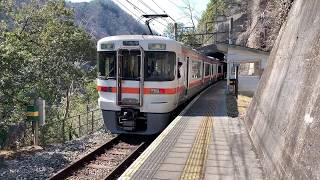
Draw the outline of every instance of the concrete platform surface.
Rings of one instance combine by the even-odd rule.
[[[224,80],[213,85],[191,102],[188,106],[158,137],[124,173],[119,179],[206,179],[210,180],[219,179],[223,180],[230,179],[252,179],[256,180],[265,178],[260,164],[243,123],[236,118],[231,118],[227,116],[226,105],[226,96],[225,92],[226,84]]]

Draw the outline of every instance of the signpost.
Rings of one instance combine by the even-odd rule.
[[[43,99],[39,98],[37,99],[32,99],[27,107],[27,121],[31,121],[32,125],[33,140],[33,144],[34,146],[38,146],[39,144],[39,125],[43,126],[45,123],[45,102]]]

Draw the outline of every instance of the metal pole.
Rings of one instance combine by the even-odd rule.
[[[227,57],[227,78],[226,76],[227,80],[227,90],[228,94],[230,90],[229,88],[230,84],[230,69],[231,71],[230,67],[231,69],[230,65],[231,65],[229,61],[228,56]]]
[[[89,134],[89,106],[87,103],[87,108],[86,119],[86,126],[87,134]],[[90,102],[86,102],[88,103]]]
[[[41,99],[43,98],[38,98],[37,100],[37,104],[39,108],[39,116],[40,126],[44,126],[46,122],[45,123],[46,118],[45,107],[45,100]]]
[[[232,41],[233,32],[233,18],[230,19],[229,30],[229,44],[233,44],[233,41],[232,43],[233,40]]]
[[[94,111],[92,111],[91,124],[91,131],[93,134],[94,128]]]
[[[33,142],[34,147],[39,145],[39,112],[36,98],[33,98],[30,102],[28,107],[27,108],[27,113],[28,119],[30,119],[32,123]]]
[[[235,86],[235,93],[237,99],[238,97],[238,74],[239,66],[236,66],[236,72],[235,77],[236,75]]]
[[[177,23],[174,23],[174,37],[177,42],[178,39],[178,30]]]
[[[78,118],[78,122],[79,128],[78,126],[79,134],[79,138],[81,135],[81,116],[79,114]]]
[[[65,119],[63,119],[62,122],[62,142],[64,143],[66,141],[65,136]]]
[[[34,146],[38,146],[39,144],[39,121],[32,121],[33,133],[33,144]]]

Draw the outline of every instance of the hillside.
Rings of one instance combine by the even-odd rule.
[[[143,24],[139,23],[130,15],[123,11],[120,7],[110,0],[94,0],[90,2],[72,3],[68,3],[68,6],[73,8],[75,12],[75,16],[77,24],[85,28],[87,32],[95,38],[98,39],[102,38],[106,36],[128,34],[142,34],[147,32],[145,27]]]

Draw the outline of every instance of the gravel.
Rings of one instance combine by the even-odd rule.
[[[47,179],[59,170],[65,167],[72,162],[78,159],[104,143],[114,137],[112,134],[103,131],[99,131],[95,133],[88,136],[71,141],[64,144],[58,144],[47,146],[42,149],[37,149],[31,150],[27,153],[22,153],[12,158],[8,158],[0,159],[2,161],[0,164],[0,179]]]

